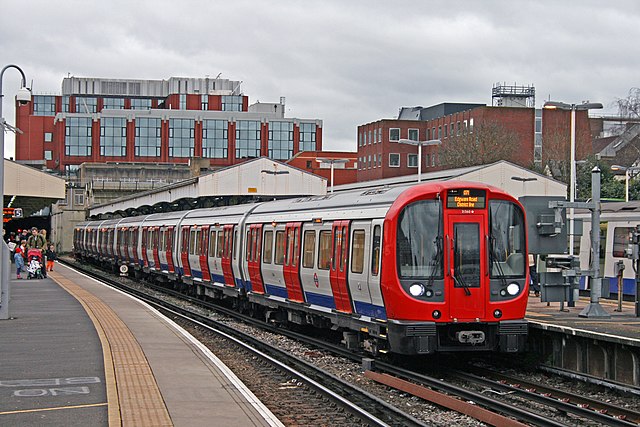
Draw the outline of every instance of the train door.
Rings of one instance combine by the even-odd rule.
[[[285,232],[286,237],[285,244],[286,249],[283,270],[286,288],[289,300],[297,302],[304,302],[304,296],[300,279],[300,268],[299,264],[300,256],[301,224],[299,221],[294,223],[286,223]]]
[[[208,267],[210,274],[212,283],[218,285],[223,285],[224,279],[221,264],[222,253],[224,245],[224,235],[223,230],[217,230],[213,228],[217,226],[211,226],[210,230],[208,256]]]
[[[132,250],[132,260],[136,265],[140,265],[139,250],[138,251],[139,245],[139,227],[131,227],[130,233],[130,237]]]
[[[462,215],[450,213],[447,217],[447,239],[449,243],[448,252],[449,261],[447,265],[448,270],[448,278],[445,283],[447,295],[449,295],[450,319],[467,320],[479,318],[484,318],[486,309],[485,305],[488,298],[488,291],[483,284],[488,282],[482,278],[488,274],[486,262],[486,245],[481,244],[487,232],[485,228],[485,217],[481,215],[466,214]]]
[[[169,226],[166,231],[166,237],[165,241],[166,243],[165,250],[168,269],[168,273],[175,273],[175,268],[173,260],[173,240],[174,230],[175,230],[174,226]]]
[[[181,232],[181,237],[180,258],[182,265],[182,274],[186,277],[191,277],[191,271],[189,263],[189,251],[188,253],[189,247],[189,226],[183,226]]]
[[[154,265],[155,269],[159,271],[162,269],[161,266],[159,256],[159,248],[160,232],[160,228],[158,227],[153,227],[152,253],[154,261]]]
[[[147,254],[147,243],[148,245],[147,238],[148,238],[147,231],[148,227],[142,227],[141,251],[143,263],[143,267],[149,267],[149,264]]]
[[[224,237],[223,250],[221,262],[224,277],[225,281],[225,285],[231,287],[235,287],[235,282],[234,275],[232,267],[233,249],[234,237],[234,225],[225,225],[223,228]]]
[[[211,277],[209,268],[208,263],[209,235],[210,226],[206,225],[201,228],[200,233],[200,242],[201,240],[199,255],[199,261],[201,268],[203,281],[211,282]]]
[[[248,247],[247,252],[247,260],[249,276],[250,278],[252,291],[258,293],[263,294],[265,293],[263,280],[261,272],[262,246],[263,224],[254,224],[249,226],[249,238],[247,242]]]
[[[330,270],[330,277],[332,290],[337,311],[348,313],[352,312],[351,300],[347,283],[347,262],[349,251],[349,220],[335,221],[332,227],[332,256]]]
[[[359,314],[375,317],[372,308],[371,296],[369,289],[369,270],[368,265],[371,242],[371,221],[358,221],[352,223],[350,229],[350,258],[348,276],[348,283],[350,294],[353,300],[355,311]]]

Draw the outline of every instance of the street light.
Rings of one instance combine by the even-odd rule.
[[[591,109],[602,109],[603,105],[599,103],[567,104],[567,103],[553,101],[549,101],[544,104],[543,109],[554,110],[558,109],[571,111],[570,161],[570,201],[571,203],[575,202],[576,176],[576,111],[585,111]],[[574,208],[569,208],[569,255],[574,255]]]
[[[24,104],[30,102],[31,98],[31,92],[26,86],[26,77],[24,73],[18,66],[10,64],[4,67],[0,73],[0,153],[2,157],[0,159],[0,194],[4,210],[4,135],[5,129],[15,130],[14,128],[6,124],[5,120],[2,114],[3,93],[2,88],[3,77],[6,70],[10,68],[14,68],[20,72],[22,78],[21,82],[21,86],[16,96],[19,103]],[[0,275],[0,320],[5,320],[9,318],[9,267],[10,265],[9,256],[4,254],[9,254],[8,247],[4,240],[4,220],[0,226],[3,234],[2,241],[0,244],[0,264],[2,267],[2,271]]]
[[[522,182],[522,190],[523,194],[521,195],[525,196],[526,195],[525,188],[525,184],[526,182],[537,181],[537,178],[533,177],[528,177],[512,176],[511,178],[512,180]]]
[[[348,159],[340,158],[336,159],[320,158],[316,158],[316,161],[320,163],[321,164],[329,164],[330,166],[330,192],[333,193],[334,185],[334,165],[337,164],[341,164],[341,165],[345,164],[350,160]]]
[[[640,167],[636,167],[634,166],[630,167],[626,167],[619,165],[612,165],[611,168],[612,171],[624,171],[625,173],[625,202],[629,202],[629,187],[630,173],[636,171],[640,171]]]
[[[435,139],[423,141],[418,141],[407,139],[399,139],[398,142],[402,144],[414,145],[418,145],[418,183],[421,182],[421,176],[422,154],[422,146],[430,146],[439,145],[442,143],[440,139]]]

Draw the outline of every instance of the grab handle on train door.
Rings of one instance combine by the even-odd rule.
[[[447,261],[447,273],[450,277],[454,277],[451,269],[451,261],[450,244],[449,235],[445,235],[445,253]]]
[[[488,235],[485,236],[486,240],[486,256],[490,261],[492,258],[490,255],[491,246],[490,243],[490,236]],[[489,271],[492,267],[491,262],[488,263],[488,267],[485,271],[485,276],[489,276]]]

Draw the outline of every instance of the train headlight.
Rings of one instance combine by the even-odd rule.
[[[501,310],[497,309],[495,310],[494,310],[493,314],[495,318],[500,318],[502,317],[502,313]]]
[[[435,319],[439,319],[441,316],[441,312],[438,310],[434,310],[432,313],[432,317]]]
[[[518,283],[514,282],[511,282],[507,287],[507,293],[512,296],[517,295],[520,291],[520,287]]]
[[[424,295],[425,291],[425,286],[420,283],[413,283],[409,288],[409,292],[412,296],[417,297]]]

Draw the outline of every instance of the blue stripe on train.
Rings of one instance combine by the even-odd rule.
[[[305,296],[308,303],[324,307],[331,309],[335,309],[335,302],[333,296],[329,296],[310,292],[305,292]]]
[[[636,285],[635,279],[631,278],[623,278],[623,294],[628,295],[635,295]],[[618,293],[618,281],[617,277],[603,277],[603,287],[609,285],[609,289],[611,293]],[[586,290],[586,277],[580,277],[580,283],[579,288],[582,290]]]
[[[354,301],[355,306],[356,310],[356,313],[368,316],[372,318],[383,320],[387,320],[386,312],[384,307],[375,305],[374,304],[357,301]]]
[[[282,287],[270,284],[265,284],[265,289],[268,294],[284,298],[288,298],[288,294],[287,289]]]

